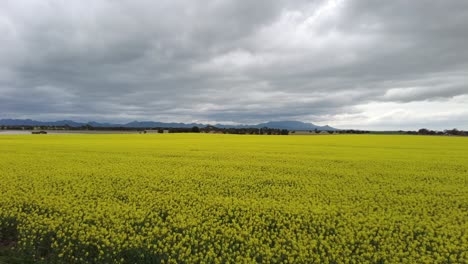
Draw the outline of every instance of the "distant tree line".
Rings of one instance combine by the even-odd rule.
[[[304,131],[307,135],[307,133],[312,134],[327,134],[325,133],[332,134],[366,134],[371,133],[370,131],[362,130],[355,130],[351,129],[343,130],[321,130],[316,129],[312,130],[302,130],[294,131],[296,130],[291,131],[291,134],[304,134]]]
[[[213,126],[205,126],[207,127],[199,128],[200,132],[209,133],[213,133],[234,134],[246,134],[267,135],[287,135],[289,134],[289,130],[285,129],[277,129],[265,127],[261,128],[220,128]]]
[[[94,127],[88,124],[83,126],[76,127],[68,126],[0,126],[0,130],[51,130],[90,131],[131,131],[143,133],[151,132],[154,133],[209,133],[232,134],[247,134],[270,135],[288,135],[289,131],[286,129],[276,129],[264,127],[265,128],[219,128],[214,126],[198,127],[197,126],[185,128],[175,127],[149,127],[145,128],[127,127]]]
[[[0,130],[63,130],[78,131],[82,130],[97,131],[122,131],[131,132],[131,131],[144,133],[148,132],[157,133],[208,133],[231,134],[272,135],[283,135],[294,134],[298,131],[290,131],[286,129],[277,129],[265,127],[261,128],[221,128],[213,126],[199,127],[196,126],[183,128],[171,127],[149,127],[145,128],[137,127],[94,127],[88,124],[78,127],[66,126],[8,126],[4,125],[0,126]],[[441,131],[438,131],[422,128],[416,131],[405,131],[401,130],[397,131],[385,131],[381,132],[373,131],[348,129],[344,130],[324,131],[331,134],[397,134],[420,135],[460,136],[468,136],[468,131],[459,130],[455,128]],[[309,133],[325,133],[322,131],[316,129],[314,130],[308,130]]]
[[[431,130],[424,128],[422,128],[417,131],[409,131],[405,132],[408,134],[423,135],[439,135],[458,136],[468,136],[468,131],[459,130],[455,128],[453,129],[441,131],[437,131]]]
[[[207,133],[228,134],[245,134],[268,135],[288,135],[289,131],[285,129],[281,129],[261,128],[220,128],[213,126],[199,127],[195,126],[191,128],[149,128],[143,131],[153,131],[157,130],[159,134],[160,133],[164,133],[165,130],[169,133]]]
[[[372,132],[364,130],[358,130],[348,129],[346,130],[340,130],[336,131],[336,133],[341,134],[368,134]]]

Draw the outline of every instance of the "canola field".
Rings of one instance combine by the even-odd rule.
[[[468,138],[453,137],[358,135],[286,136],[209,135],[204,134],[149,134],[141,135],[0,135],[0,247],[7,247],[24,261],[51,263],[412,263],[468,263]]]

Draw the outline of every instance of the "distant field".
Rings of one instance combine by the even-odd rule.
[[[16,261],[43,261],[54,263],[131,263],[177,262],[238,263],[248,262],[331,263],[468,263],[468,138],[452,137],[356,135],[310,136],[254,136],[191,134],[163,134],[135,135],[0,135],[0,247],[8,249],[6,255],[14,253]]]
[[[141,131],[136,131],[114,130],[41,130],[47,132],[47,134],[139,134],[140,132]],[[3,135],[17,135],[32,134],[33,130],[0,130],[0,136]],[[37,131],[42,131],[40,130],[34,130]]]

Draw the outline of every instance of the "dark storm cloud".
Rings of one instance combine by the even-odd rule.
[[[444,126],[467,128],[465,112],[460,112],[460,106],[467,102],[468,36],[465,32],[468,24],[468,2],[464,1],[253,1],[91,1],[16,1],[2,1],[0,11],[0,117],[53,119],[72,118],[78,120],[118,121],[141,120],[225,122],[253,123],[270,120],[291,119],[351,126],[354,122],[372,128],[385,127],[385,119],[393,126],[411,126],[393,121],[411,115],[413,124],[422,125],[428,117],[416,114],[425,106],[427,114],[441,117],[437,127]],[[386,108],[389,103],[398,110],[393,112]]]

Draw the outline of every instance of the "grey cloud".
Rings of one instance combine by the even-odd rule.
[[[179,121],[219,121],[247,123],[284,119],[338,123],[337,116],[361,117],[370,115],[359,111],[359,105],[390,102],[404,103],[426,101],[441,101],[451,106],[454,97],[467,94],[468,51],[465,47],[468,37],[465,33],[468,22],[468,3],[464,1],[390,1],[384,2],[362,1],[205,1],[201,4],[194,1],[94,1],[90,4],[79,1],[20,1],[2,1],[0,11],[0,38],[3,48],[0,55],[0,118],[19,117],[50,119],[73,118],[77,120],[117,121],[144,120]],[[453,119],[453,127],[458,123],[462,118]]]

